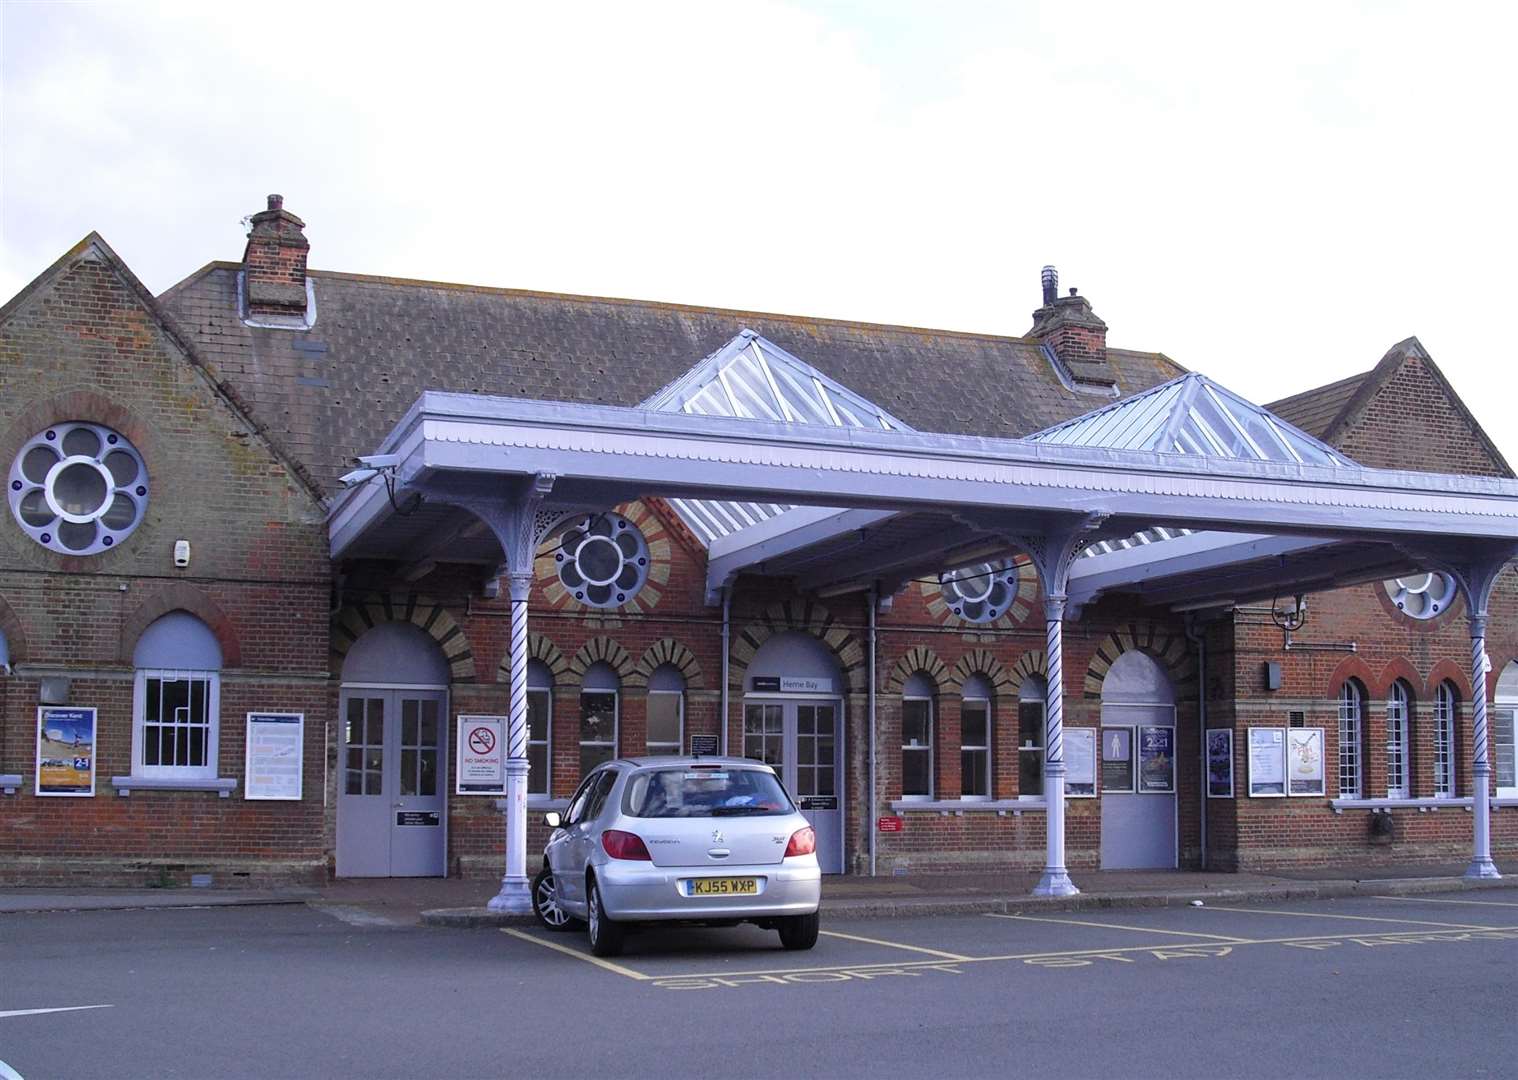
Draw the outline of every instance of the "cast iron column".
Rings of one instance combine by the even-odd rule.
[[[1046,868],[1034,891],[1035,896],[1068,896],[1079,892],[1070,879],[1065,863],[1065,784],[1066,770],[1063,758],[1063,706],[1062,631],[1067,597],[1062,593],[1048,593],[1045,600],[1047,679],[1046,702],[1046,746],[1044,776],[1044,790],[1046,802]]]
[[[526,824],[529,763],[527,759],[528,726],[527,719],[527,642],[528,604],[533,578],[530,566],[527,570],[512,568],[508,574],[511,619],[508,748],[506,767],[506,835],[505,868],[500,892],[487,903],[491,910],[516,913],[531,912],[531,900],[526,865]]]
[[[1491,857],[1490,840],[1490,780],[1492,771],[1488,754],[1487,662],[1485,643],[1487,615],[1484,602],[1478,612],[1473,606],[1469,614],[1472,667],[1471,683],[1473,696],[1473,801],[1474,833],[1472,862],[1463,876],[1467,879],[1493,879],[1501,877]]]

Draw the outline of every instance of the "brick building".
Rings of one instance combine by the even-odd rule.
[[[429,391],[591,408],[639,406],[670,421],[725,415],[803,426],[1119,447],[1111,431],[1170,410],[1178,439],[1198,409],[1213,409],[1193,452],[1210,461],[1270,438],[1300,463],[1512,479],[1513,473],[1416,339],[1398,344],[1368,373],[1256,408],[1159,354],[1117,349],[1085,297],[1058,294],[1051,271],[1028,335],[1004,337],[311,271],[303,223],[274,198],[252,220],[242,261],[210,263],[155,299],[98,235],[88,236],[0,310],[0,447],[10,474],[0,562],[0,881],[317,880],[330,875],[500,875],[503,832],[500,791],[468,792],[456,756],[457,716],[508,712],[511,623],[504,548],[487,515],[443,514],[444,489],[391,482],[387,532],[337,542],[356,497],[341,486],[356,457],[394,448]],[[716,492],[641,497],[564,516],[534,552],[526,660],[530,808],[562,806],[588,768],[610,756],[688,749],[697,737],[773,761],[818,827],[825,866],[850,873],[1045,866],[1048,654],[1041,565],[960,513],[893,522],[874,509],[844,509],[824,542],[723,574],[739,541],[781,534],[796,506]],[[1062,632],[1068,866],[1262,868],[1358,861],[1463,860],[1472,852],[1475,730],[1469,621],[1455,575],[1406,560],[1383,577],[1343,587],[1344,559],[1315,579],[1312,549],[1297,539],[1279,549],[1280,596],[1253,579],[1241,598],[1135,586],[1092,593]],[[1512,708],[1518,705],[1518,591],[1505,571],[1488,606],[1495,852],[1518,849]],[[1124,560],[1194,542],[1194,530],[1172,523],[1093,540],[1087,557]],[[925,571],[922,550],[946,553]]]

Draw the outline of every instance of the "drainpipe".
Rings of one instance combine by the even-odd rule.
[[[868,684],[867,697],[869,773],[869,807],[866,816],[866,824],[869,831],[869,876],[876,877],[877,848],[877,832],[875,818],[877,811],[876,796],[877,770],[876,745],[876,672],[878,584],[872,582],[868,595],[869,612],[868,627]]]
[[[724,585],[722,590],[721,667],[721,713],[719,727],[721,755],[727,756],[729,748],[729,664],[731,588]]]
[[[1206,682],[1205,634],[1199,630],[1194,616],[1188,612],[1185,619],[1185,635],[1196,646],[1198,657],[1198,704],[1200,756],[1200,808],[1199,812],[1200,834],[1200,861],[1202,870],[1208,870],[1209,856],[1207,838],[1207,821],[1209,808],[1208,791],[1208,774]]]

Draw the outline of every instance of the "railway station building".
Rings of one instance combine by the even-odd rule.
[[[839,875],[1034,870],[1040,892],[1069,892],[1091,868],[1258,870],[1373,863],[1464,863],[1478,877],[1518,852],[1514,719],[1518,701],[1518,480],[1417,339],[1368,349],[1365,373],[1257,405],[1228,390],[1228,356],[1185,367],[1163,354],[1116,347],[1089,299],[1028,268],[1031,323],[1022,336],[999,336],[312,270],[304,222],[273,196],[251,221],[241,259],[210,262],[154,297],[100,236],[91,233],[0,309],[0,449],[9,505],[0,518],[0,880],[11,884],[306,883],[336,876],[503,876],[503,904],[520,898],[546,835],[541,812],[564,807],[587,771],[613,756],[727,752],[770,761],[816,829],[823,869]]]

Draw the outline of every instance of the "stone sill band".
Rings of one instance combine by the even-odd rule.
[[[155,778],[124,776],[114,776],[110,781],[120,797],[128,797],[133,790],[194,791],[215,791],[225,800],[237,786],[237,780],[233,778]]]
[[[18,774],[0,774],[0,791],[5,795],[14,795],[21,787],[24,779]]]
[[[1001,816],[1019,816],[1024,812],[1043,812],[1047,810],[1047,802],[1041,799],[983,800],[894,800],[889,803],[892,812],[933,812],[941,815],[994,812]]]
[[[1373,813],[1379,812],[1388,813],[1394,809],[1417,809],[1422,812],[1444,808],[1461,808],[1470,813],[1474,801],[1470,796],[1461,798],[1357,799],[1336,798],[1329,801],[1334,813],[1341,813],[1345,810],[1367,810]],[[1494,809],[1505,807],[1518,807],[1518,797],[1495,797],[1490,800],[1490,806]]]

